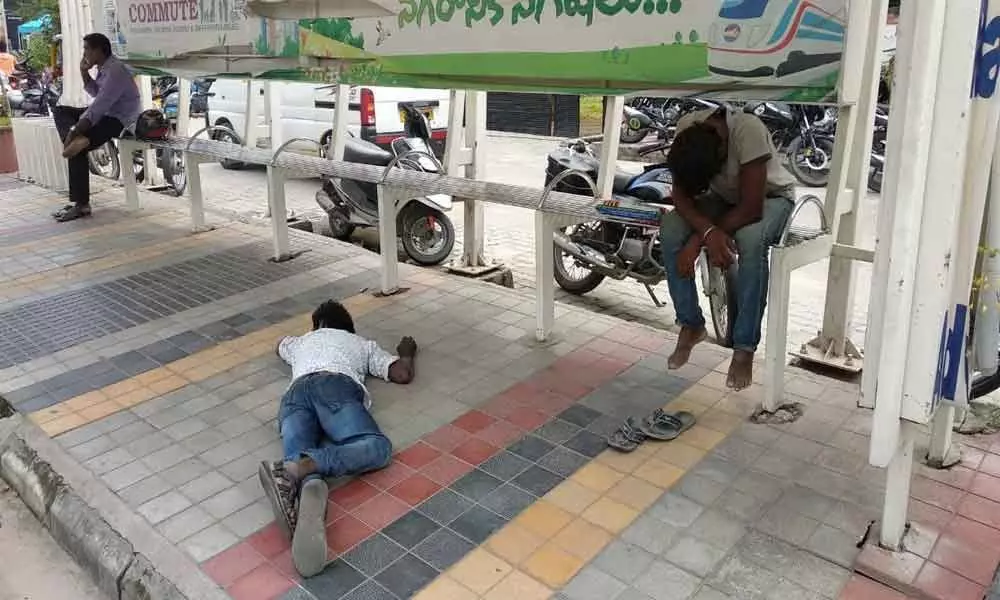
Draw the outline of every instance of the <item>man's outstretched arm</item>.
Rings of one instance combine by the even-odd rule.
[[[388,372],[388,378],[391,382],[399,384],[407,384],[411,382],[415,375],[415,357],[417,350],[417,345],[412,337],[407,336],[402,338],[397,347],[398,358],[390,364]]]

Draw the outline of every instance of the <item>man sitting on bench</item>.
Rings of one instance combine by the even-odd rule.
[[[414,376],[415,340],[403,337],[396,348],[398,357],[388,353],[375,342],[356,335],[352,315],[339,303],[331,300],[320,305],[312,315],[313,331],[304,335],[281,339],[277,349],[279,356],[292,367],[292,382],[281,401],[278,419],[284,454],[284,461],[261,463],[259,477],[272,505],[278,525],[291,539],[293,561],[300,574],[307,577],[320,573],[326,564],[325,511],[329,489],[324,479],[363,473],[384,468],[391,460],[392,446],[370,413],[371,399],[364,385],[366,376],[370,375],[398,384],[409,384]]]
[[[104,34],[92,33],[84,37],[83,58],[80,64],[80,72],[86,92],[95,98],[87,109],[58,105],[53,110],[55,125],[64,144],[62,156],[68,160],[68,180],[70,204],[53,215],[58,221],[69,221],[91,215],[89,168],[87,153],[120,135],[125,126],[133,124],[142,110],[139,91],[129,67],[112,55],[110,40]],[[98,70],[96,80],[90,76],[90,69],[96,66]]]
[[[734,252],[738,252],[738,270],[735,294],[737,301],[737,317],[731,325],[734,350],[727,377],[727,386],[738,391],[751,385],[754,354],[761,338],[761,324],[766,301],[769,276],[769,250],[779,239],[794,205],[794,180],[785,169],[762,121],[752,114],[723,108],[694,112],[682,118],[666,161],[673,178],[672,198],[676,208],[661,220],[661,237],[668,287],[681,329],[676,348],[668,360],[668,368],[677,369],[687,362],[693,347],[706,338],[705,319],[700,308],[694,278],[696,261],[703,245],[712,264],[728,269],[734,260]]]

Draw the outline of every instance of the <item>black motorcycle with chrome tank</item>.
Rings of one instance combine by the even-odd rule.
[[[446,213],[451,210],[452,200],[450,196],[439,194],[409,198],[397,202],[397,230],[407,255],[416,263],[427,266],[440,264],[449,257],[455,242],[455,228]],[[399,106],[404,119],[404,135],[390,143],[391,152],[364,140],[349,135],[345,142],[344,161],[388,168],[392,166],[400,168],[435,173],[443,170],[440,162],[435,158],[430,144],[431,130],[426,116],[412,105],[404,103]],[[377,227],[379,219],[377,184],[370,182],[340,178],[324,177],[321,191],[316,192],[316,201],[327,214],[333,237],[347,240],[357,227],[367,228]]]
[[[607,219],[582,223],[554,232],[554,279],[561,288],[575,295],[583,295],[595,289],[607,278],[619,280],[631,279],[643,284],[655,304],[663,306],[652,288],[665,280],[659,227],[651,222]],[[581,140],[572,140],[562,144],[547,156],[546,184],[549,189],[585,196],[592,202],[595,195],[590,183],[598,179],[599,161],[589,144]],[[647,213],[672,211],[671,188],[672,176],[663,165],[653,165],[638,175],[617,171],[614,176],[612,204],[617,208],[633,207]],[[727,269],[711,266],[704,249],[698,259],[698,266],[703,292],[709,300],[713,325],[718,342],[727,348],[732,346],[732,326],[736,317],[735,289],[737,266],[735,262]],[[585,173],[590,182],[578,173]]]

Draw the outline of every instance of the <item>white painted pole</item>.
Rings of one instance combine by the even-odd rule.
[[[256,148],[257,144],[257,136],[261,106],[260,100],[262,96],[263,88],[259,83],[251,79],[247,81],[246,99],[244,115],[245,117],[244,128],[242,135],[245,147]]]
[[[597,183],[598,195],[602,200],[611,198],[619,148],[622,116],[624,109],[624,96],[607,96],[606,101],[606,111],[604,120],[598,181]]]
[[[877,246],[872,276],[870,314],[878,326],[876,331],[869,330],[865,346],[878,348],[877,354],[869,351],[864,376],[865,389],[875,398],[875,373],[878,380],[869,460],[873,466],[886,467],[899,447],[899,421],[901,413],[905,358],[899,350],[908,346],[910,306],[913,300],[912,289],[928,162],[930,129],[933,113],[945,12],[943,3],[903,3],[901,8],[900,43],[897,52],[895,103],[890,116],[888,154],[879,216]]]
[[[281,146],[285,140],[282,121],[283,117],[281,109],[284,83],[277,81],[269,81],[265,84],[268,90],[266,95],[267,99],[269,125],[270,147],[272,152]]]
[[[396,216],[397,218],[396,203],[398,192],[383,185],[377,186],[379,218],[378,228],[379,236],[379,247],[381,262],[381,292],[385,295],[395,294],[399,290],[397,232]]]
[[[536,286],[536,341],[541,342],[547,341],[554,326],[554,252],[553,225],[548,216],[540,210],[535,210],[534,215]]]
[[[463,151],[467,147],[472,154],[464,169],[464,177],[475,180],[485,179],[484,159],[486,122],[486,92],[469,91],[465,93],[465,121]],[[463,202],[464,220],[464,232],[462,265],[468,267],[478,267],[485,265],[484,244],[485,237],[484,218],[484,207],[483,202],[466,197]]]
[[[143,182],[146,187],[150,187],[158,185],[162,183],[162,178],[158,166],[155,150],[148,149],[143,151],[143,161],[144,165],[143,169],[145,177]],[[152,81],[150,77],[146,75],[140,75],[137,80],[140,93],[141,107],[145,110],[154,108],[152,93]],[[131,159],[127,162],[120,163],[123,170],[132,168],[132,161]]]
[[[283,216],[287,214],[285,192],[285,175],[282,169],[269,165],[267,171],[268,198],[270,206],[273,240],[274,260],[280,262],[290,258],[289,236],[287,220]]]
[[[987,215],[987,224],[985,244],[988,250],[983,258],[981,273],[984,288],[979,293],[979,307],[975,316],[975,327],[973,335],[974,351],[974,361],[973,370],[987,374],[995,373],[1000,365],[997,354],[1000,347],[1000,253],[994,254],[994,249],[1000,249],[1000,152],[996,152],[992,166]]]
[[[900,436],[900,442],[888,465],[886,490],[883,507],[880,531],[880,546],[893,550],[900,550],[906,526],[913,464],[914,437],[911,424],[904,422]]]
[[[445,145],[444,165],[449,175],[457,176],[461,167],[466,163],[465,150],[466,146],[464,122],[467,108],[465,91],[452,89],[449,93],[449,104],[448,133]]]
[[[186,137],[190,135],[190,115],[191,93],[191,81],[178,78],[178,102],[177,129],[178,135]]]
[[[336,85],[335,98],[334,119],[331,137],[328,157],[333,160],[343,160],[345,146],[347,135],[347,124],[349,111],[350,97],[350,86],[341,84]]]

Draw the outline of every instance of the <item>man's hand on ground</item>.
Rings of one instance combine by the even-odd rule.
[[[413,358],[417,352],[417,345],[414,339],[409,336],[404,336],[397,346],[397,355],[404,358]]]

